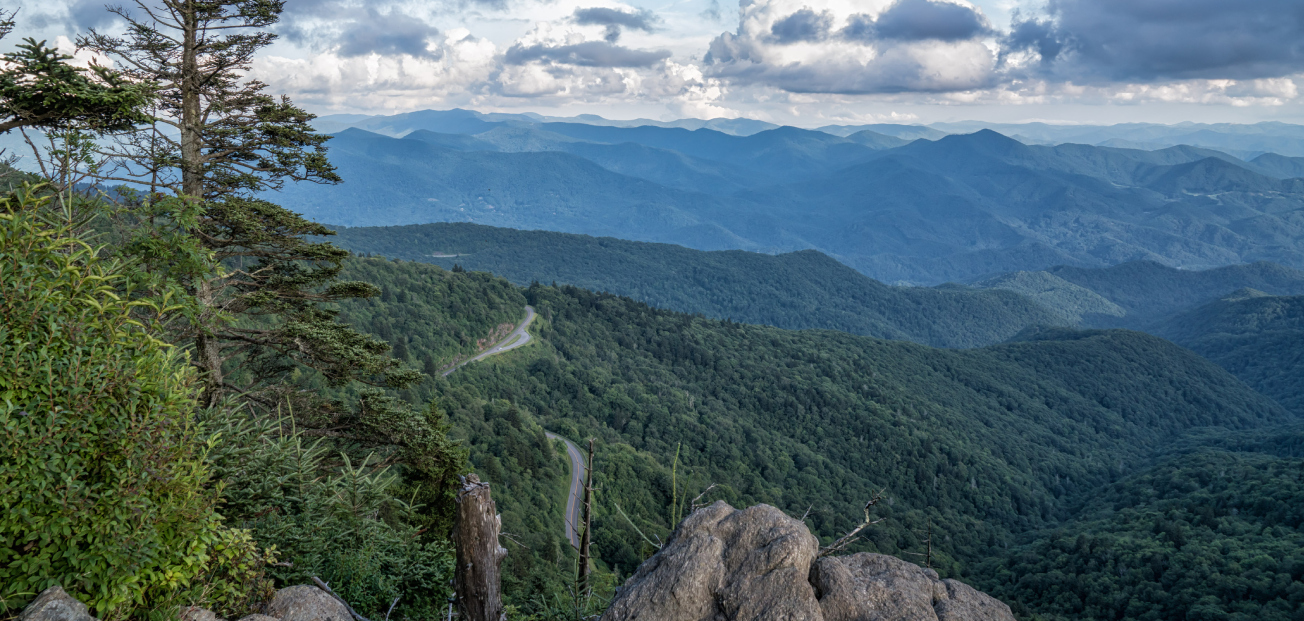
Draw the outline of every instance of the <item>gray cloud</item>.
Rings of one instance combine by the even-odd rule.
[[[68,15],[67,22],[79,30],[105,27],[120,19],[117,15],[109,12],[104,0],[77,0],[67,5]],[[38,12],[28,20],[31,25],[38,28],[45,28],[65,23],[61,16]]]
[[[1064,48],[1064,43],[1057,32],[1054,24],[1049,20],[1039,20],[1035,19],[1021,20],[1016,12],[1011,30],[1002,40],[1001,52],[1002,64],[1010,52],[1030,50],[1037,53],[1043,66],[1049,66],[1059,55]]]
[[[868,64],[828,62],[797,64],[779,66],[750,62],[731,62],[719,64],[712,68],[712,75],[746,83],[765,83],[792,93],[833,94],[884,94],[914,92],[948,92],[988,87],[992,85],[991,74],[963,75],[948,78],[939,76],[935,67],[926,66],[916,57],[899,47],[889,47]]]
[[[375,53],[384,55],[391,54],[406,54],[418,57],[434,58],[439,55],[427,50],[428,42],[439,34],[439,30],[419,19],[396,10],[383,14],[371,8],[345,25],[337,40],[339,45],[338,54],[344,57],[352,57]]]
[[[374,53],[383,55],[404,54],[424,58],[437,58],[441,53],[427,50],[427,45],[439,35],[439,30],[422,19],[392,8],[383,13],[376,7],[359,8],[347,5],[339,0],[296,0],[287,4],[277,31],[287,40],[321,50],[334,48],[341,57],[355,57]]]
[[[588,41],[582,43],[552,47],[538,44],[527,46],[519,44],[514,45],[505,52],[504,59],[508,64],[520,65],[535,61],[544,61],[586,67],[650,67],[670,57],[672,53],[666,50],[638,50],[627,48],[602,41]]]
[[[1304,71],[1304,2],[1293,0],[1051,0],[1046,20],[1016,21],[1007,42],[1011,49],[1035,50],[1054,77],[1084,81],[1140,81],[1201,78],[1214,79],[1248,79],[1284,76]]]
[[[991,29],[985,17],[973,9],[953,3],[929,0],[897,0],[875,19],[863,14],[853,15],[848,25],[842,32],[844,38],[863,41],[880,40],[902,40],[907,41],[926,40],[957,41],[969,39],[991,33]]]
[[[833,17],[829,11],[816,12],[808,7],[800,10],[774,23],[771,28],[771,35],[776,42],[783,44],[805,41],[819,41],[827,38],[829,31],[832,27]]]
[[[621,28],[640,30],[647,32],[654,32],[661,19],[648,10],[642,10],[638,12],[629,12],[603,7],[577,8],[572,17],[575,22],[582,25],[596,25],[605,26],[606,31],[604,37],[609,43],[615,43],[621,35]]]

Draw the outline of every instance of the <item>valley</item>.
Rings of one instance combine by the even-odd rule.
[[[669,2],[132,0],[123,6],[56,0],[0,13],[0,621],[1304,621],[1304,21],[1299,0],[1181,3],[1164,0],[954,0]]]

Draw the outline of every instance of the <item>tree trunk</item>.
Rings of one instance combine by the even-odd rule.
[[[195,357],[192,363],[200,369],[204,384],[202,402],[210,406],[215,405],[222,393],[224,381],[220,343],[218,339],[207,332],[206,323],[201,316],[195,335]],[[215,297],[211,282],[205,278],[200,278],[200,283],[197,288],[196,297],[199,304],[208,314],[215,305]]]
[[[184,0],[179,4],[182,26],[182,51],[178,81],[181,108],[180,139],[181,154],[182,190],[184,195],[194,201],[204,198],[204,188],[202,156],[202,128],[200,86],[201,78],[198,59],[198,44],[199,16],[195,0]]]
[[[505,617],[501,600],[500,565],[508,551],[497,542],[501,526],[495,504],[491,498],[489,484],[480,482],[475,473],[466,476],[457,498],[458,506],[453,537],[456,550],[455,589],[460,617],[465,621],[502,621]]]

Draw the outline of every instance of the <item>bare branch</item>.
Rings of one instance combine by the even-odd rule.
[[[886,520],[887,518],[872,519],[870,515],[870,509],[883,499],[884,488],[877,493],[868,501],[864,507],[864,520],[862,523],[829,546],[821,548],[818,554],[818,558],[841,551],[851,544],[860,539],[858,535],[862,530],[868,526],[880,523]]]

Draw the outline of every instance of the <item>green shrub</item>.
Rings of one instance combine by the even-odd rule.
[[[205,426],[222,439],[209,455],[211,471],[223,485],[223,516],[249,530],[260,544],[275,549],[277,557],[287,562],[267,569],[281,585],[306,584],[315,576],[325,581],[361,614],[370,618],[421,619],[441,617],[450,589],[454,555],[443,533],[432,533],[419,526],[424,519],[413,499],[422,497],[419,489],[398,497],[403,465],[388,467],[376,463],[383,453],[363,453],[354,463],[347,454],[334,451],[322,439],[306,443],[302,431],[292,428],[291,418],[252,417],[235,407],[222,407],[206,412]],[[386,453],[389,462],[399,453]]]
[[[119,618],[168,600],[213,564],[212,547],[231,538],[215,509],[217,490],[209,486],[204,457],[209,448],[195,423],[194,374],[177,350],[152,337],[138,318],[164,311],[151,301],[125,301],[113,291],[122,278],[83,241],[65,230],[44,225],[33,216],[41,202],[28,190],[0,201],[0,398],[0,601],[6,610],[15,611],[49,585],[60,584],[102,618]]]

